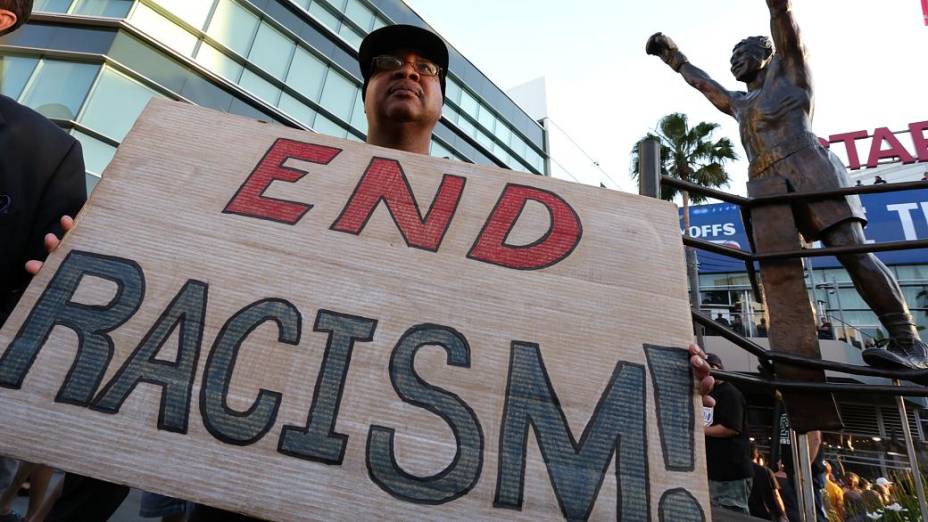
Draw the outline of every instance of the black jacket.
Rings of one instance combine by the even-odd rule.
[[[61,235],[59,220],[63,214],[75,216],[86,199],[85,171],[79,142],[41,115],[5,96],[0,95],[0,326],[4,322],[28,284],[30,277],[23,266],[30,259],[44,259],[46,255],[43,237],[50,232]]]

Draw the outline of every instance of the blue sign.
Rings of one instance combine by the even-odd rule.
[[[861,199],[868,219],[865,234],[869,242],[881,242],[921,239],[928,239],[928,188],[895,192],[863,195]],[[742,222],[739,206],[726,203],[713,204],[690,207],[690,236],[747,251],[752,251]],[[745,272],[744,262],[729,257],[698,250],[699,271],[704,273]],[[915,264],[928,264],[928,249],[918,249],[879,253],[876,255],[888,265]],[[814,268],[829,268],[841,266],[834,257],[809,258]],[[682,212],[681,208],[681,226],[682,230]]]

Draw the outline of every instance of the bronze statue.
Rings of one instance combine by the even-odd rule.
[[[812,81],[798,27],[792,14],[790,0],[766,0],[770,12],[773,43],[763,35],[746,38],[734,47],[731,59],[731,70],[736,79],[747,84],[747,92],[727,90],[703,71],[691,64],[670,38],[658,32],[647,41],[646,53],[658,56],[719,109],[738,120],[742,143],[750,162],[748,191],[751,195],[751,181],[766,178],[780,178],[789,192],[825,191],[850,186],[847,171],[839,159],[820,144],[811,129],[814,100]],[[863,357],[868,364],[878,367],[928,369],[928,346],[920,340],[900,287],[887,267],[872,254],[846,254],[838,257],[861,296],[876,314],[889,333],[890,341],[885,349],[873,348],[863,351]],[[865,244],[863,229],[866,219],[857,196],[797,202],[791,205],[797,227],[807,241],[819,240],[831,247]]]

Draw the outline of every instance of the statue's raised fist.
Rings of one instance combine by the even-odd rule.
[[[646,54],[662,57],[666,56],[670,52],[678,50],[678,48],[671,38],[659,32],[651,36],[648,40],[646,46]]]

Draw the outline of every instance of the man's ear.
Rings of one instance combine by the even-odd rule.
[[[16,14],[9,10],[4,9],[0,9],[0,35],[4,34],[9,28],[15,25],[18,19]]]

